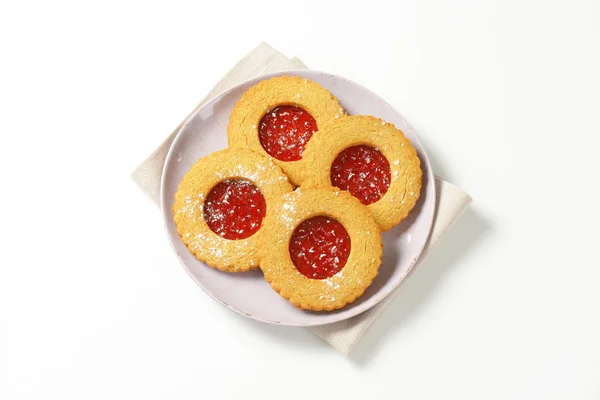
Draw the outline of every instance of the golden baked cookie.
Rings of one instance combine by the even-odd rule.
[[[281,167],[293,184],[300,185],[303,151],[313,134],[329,122],[344,115],[344,110],[330,92],[317,83],[304,78],[283,76],[265,80],[250,88],[239,100],[231,113],[228,128],[228,142],[230,148],[248,148],[271,156],[275,163]]]
[[[189,250],[199,260],[216,269],[232,272],[240,272],[258,267],[259,259],[258,250],[263,218],[273,202],[293,189],[287,178],[278,166],[273,163],[270,158],[247,149],[225,149],[202,158],[186,173],[177,190],[172,210],[179,235]]]
[[[286,194],[270,208],[264,221],[261,239],[261,268],[266,279],[275,291],[299,308],[318,311],[338,309],[352,302],[364,293],[378,273],[382,255],[382,242],[379,230],[371,214],[358,200],[348,193],[335,188],[298,188],[294,192]]]
[[[416,150],[402,132],[392,124],[371,116],[344,116],[316,133],[306,147],[303,158],[306,162],[301,185],[308,187],[334,186],[350,192],[367,206],[381,230],[386,232],[406,217],[416,203],[420,195],[422,180],[422,171]]]

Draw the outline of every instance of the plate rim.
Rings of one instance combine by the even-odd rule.
[[[162,169],[160,192],[160,206],[162,214],[164,230],[167,235],[168,241],[179,262],[185,271],[202,291],[223,306],[239,315],[261,322],[276,325],[302,327],[322,326],[346,320],[361,314],[373,308],[383,300],[394,293],[410,276],[414,272],[417,263],[421,258],[431,235],[437,211],[437,189],[435,183],[435,179],[427,151],[420,140],[416,132],[400,112],[380,96],[361,84],[347,78],[334,74],[322,71],[310,69],[288,69],[261,75],[242,81],[212,98],[188,116],[177,132],[169,147]],[[166,173],[174,157],[175,144],[180,140],[182,133],[198,113],[240,87],[249,83],[256,84],[263,80],[281,76],[295,76],[306,73],[325,75],[334,79],[338,79],[357,86],[364,90],[380,101],[382,105],[392,110],[398,114],[412,131],[422,152],[421,162],[427,164],[427,172],[428,184],[432,184],[432,193],[434,202],[425,240],[408,267],[404,276],[384,293],[374,296],[372,303],[365,302],[363,307],[358,306],[355,313],[349,313],[331,321],[322,322],[322,321],[303,323],[293,323],[271,320],[241,311],[218,298],[204,287],[186,265],[175,247],[169,227],[168,216],[172,215],[171,207],[167,205],[169,198],[166,192]]]

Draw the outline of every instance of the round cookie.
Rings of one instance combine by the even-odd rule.
[[[302,180],[303,187],[333,187],[332,180],[340,181],[345,184],[335,183],[344,189],[349,188],[350,192],[359,197],[366,194],[371,195],[370,199],[361,198],[373,216],[381,231],[389,230],[405,218],[415,205],[420,195],[422,180],[422,171],[420,167],[420,160],[415,149],[403,133],[392,124],[371,116],[344,116],[315,134],[307,146],[304,153],[305,168]],[[376,161],[375,171],[369,171],[370,164]],[[376,190],[378,186],[382,187],[380,191]]]
[[[199,260],[216,269],[231,272],[239,272],[257,268],[259,263],[258,249],[262,230],[262,220],[274,201],[293,189],[284,173],[267,157],[247,149],[226,149],[211,154],[198,160],[184,176],[174,196],[174,203],[172,208],[174,219],[179,235],[191,253]]]
[[[348,193],[335,188],[298,188],[294,192],[286,194],[269,209],[263,225],[260,268],[273,289],[297,307],[316,311],[337,309],[351,303],[364,293],[378,273],[382,255],[382,242],[378,227],[370,213],[358,200]],[[317,265],[319,260],[330,260],[324,265]],[[337,258],[346,258],[345,264]],[[341,251],[335,247],[344,247]]]
[[[231,113],[228,128],[228,143],[230,148],[248,148],[272,157],[273,161],[282,168],[293,184],[299,185],[303,166],[302,154],[306,143],[315,131],[322,129],[329,122],[344,115],[344,110],[330,92],[317,83],[304,78],[284,76],[265,80],[250,88],[239,100]]]

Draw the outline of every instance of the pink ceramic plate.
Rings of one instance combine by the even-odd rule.
[[[360,85],[341,77],[321,72],[301,70],[269,74],[246,82],[218,96],[196,112],[185,124],[174,141],[166,159],[162,178],[161,199],[162,209],[170,242],[183,266],[198,285],[213,298],[230,309],[240,314],[263,322],[293,326],[316,326],[340,321],[354,316],[371,308],[388,295],[405,279],[415,264],[425,245],[431,229],[435,208],[435,186],[428,158],[414,131],[400,114],[378,96]],[[283,75],[307,78],[319,83],[330,91],[350,115],[360,114],[377,116],[391,122],[402,131],[417,149],[423,170],[423,187],[419,202],[408,218],[395,228],[383,234],[384,255],[379,274],[367,291],[358,300],[342,309],[331,312],[313,312],[297,309],[272,290],[269,284],[265,282],[260,271],[253,271],[245,273],[226,273],[210,268],[193,257],[179,238],[172,216],[173,196],[182,177],[199,158],[227,147],[227,126],[231,110],[245,91],[262,80]]]

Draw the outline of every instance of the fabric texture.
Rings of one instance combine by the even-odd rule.
[[[307,68],[298,58],[288,59],[267,44],[262,43],[247,55],[224,76],[211,91],[174,130],[165,140],[132,174],[132,178],[158,206],[160,202],[160,189],[163,166],[169,149],[175,137],[189,116],[217,95],[247,80],[264,74],[286,70]],[[431,235],[419,260],[414,270],[419,266],[446,233],[467,208],[471,201],[470,197],[466,192],[436,176],[435,181],[437,195],[436,202],[436,214]],[[339,351],[345,354],[349,354],[368,328],[381,314],[402,288],[398,287],[395,291],[371,309],[350,319],[323,326],[308,328]]]

